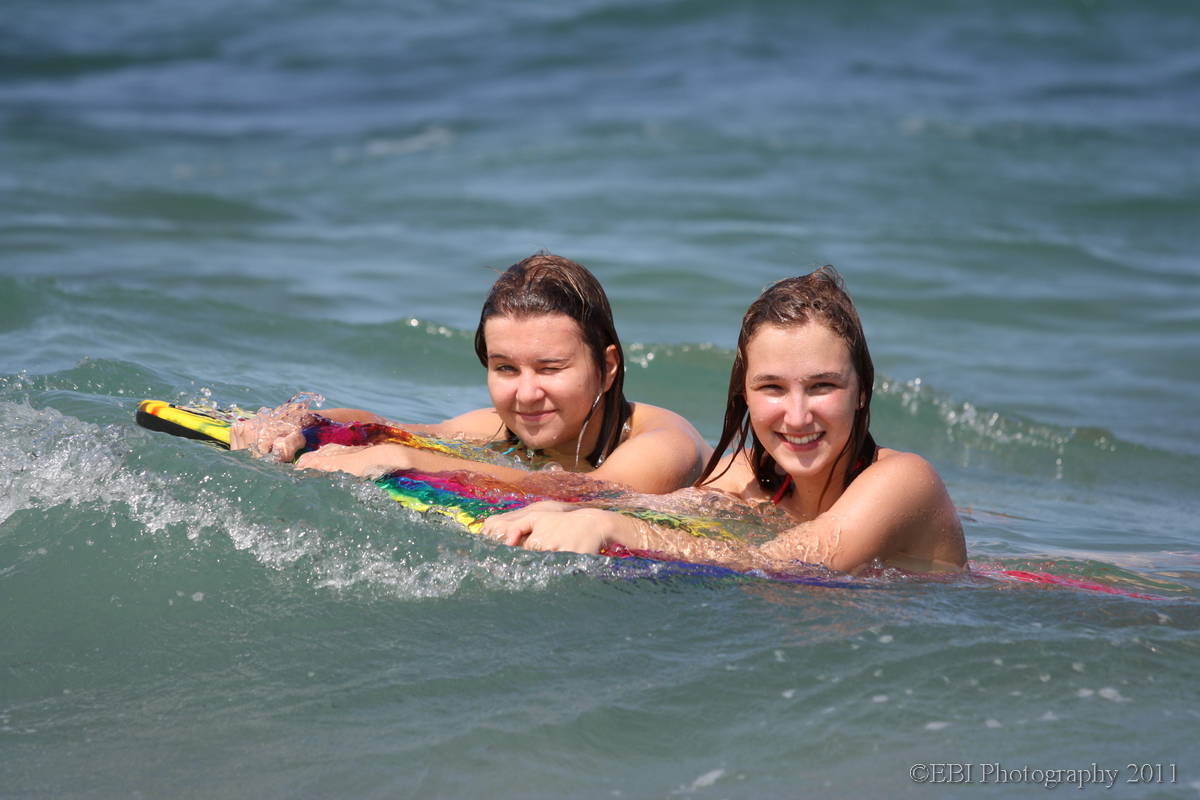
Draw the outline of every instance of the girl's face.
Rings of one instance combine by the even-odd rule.
[[[825,481],[850,437],[855,414],[863,398],[847,345],[840,337],[822,323],[810,322],[802,326],[785,328],[767,324],[759,328],[746,346],[746,398],[754,432],[772,458],[798,483],[811,479]]]
[[[616,346],[609,345],[602,371],[594,362],[577,323],[566,315],[556,314],[516,318],[499,316],[490,318],[484,327],[488,364],[488,389],[494,406],[506,426],[530,448],[557,450],[574,454],[585,420],[598,397],[612,385],[617,367]],[[584,437],[582,453],[587,454],[595,444],[594,435]],[[603,408],[597,404],[593,420],[597,427]]]

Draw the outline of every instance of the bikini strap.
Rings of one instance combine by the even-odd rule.
[[[773,497],[771,502],[775,505],[778,506],[785,493],[791,485],[792,481],[791,475],[787,474],[784,481]]]
[[[783,482],[772,498],[772,503],[777,506],[781,501],[784,495],[790,487],[792,483],[792,476],[787,473]],[[860,457],[854,464],[853,472],[856,476],[864,467],[864,459]]]

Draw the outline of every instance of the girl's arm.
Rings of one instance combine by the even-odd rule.
[[[935,469],[926,460],[914,454],[883,449],[878,459],[848,486],[832,507],[810,523],[802,523],[759,548],[762,556],[774,563],[784,564],[796,560],[822,563],[833,569],[854,573],[876,562],[913,571],[958,571],[966,567],[966,552],[961,523],[944,484]]]
[[[599,554],[611,549],[616,545],[641,554],[697,563],[712,563],[748,570],[756,565],[746,550],[724,541],[700,537],[621,513],[595,508],[581,507],[554,501],[545,501],[514,511],[484,519],[481,533],[510,545],[532,550]]]
[[[361,477],[376,478],[397,470],[414,470],[422,472],[466,471],[490,476],[516,485],[532,474],[528,470],[491,463],[474,461],[397,444],[388,443],[356,447],[344,447],[333,444],[325,445],[318,450],[305,453],[296,462],[296,468],[347,472]]]
[[[691,424],[681,416],[669,410],[641,403],[634,403],[630,436],[593,471],[588,473],[589,477],[621,485],[639,493],[662,494],[691,485],[698,477],[711,452],[710,447]]]
[[[680,531],[662,528],[612,512],[583,509],[566,511],[536,506],[490,518],[484,524],[484,533],[532,549],[597,553],[617,543],[631,550],[658,554],[673,559],[716,564],[742,570],[756,568],[783,572],[799,563],[818,564],[853,574],[877,561],[914,571],[959,570],[966,567],[966,554],[961,525],[944,485],[932,466],[919,456],[885,450],[879,459],[852,483],[833,506],[814,520],[796,525],[770,542],[758,547],[695,538]],[[730,482],[740,481],[736,464]]]
[[[303,454],[296,462],[297,468],[347,472],[363,477],[375,477],[400,469],[418,470],[424,472],[463,470],[488,475],[514,484],[530,474],[528,470],[484,462],[478,462],[398,444],[387,443],[358,447],[339,447],[335,445],[326,445],[317,450]],[[462,438],[484,441],[500,432],[502,424],[493,408],[475,410],[438,424],[400,426],[407,430],[431,434],[445,439]]]
[[[665,493],[690,484],[697,477],[711,449],[695,429],[679,414],[644,404],[634,404],[630,436],[595,470],[587,473],[591,478],[621,485],[640,493]],[[375,477],[401,468],[427,472],[465,470],[489,475],[512,483],[529,474],[523,469],[465,460],[395,444],[380,444],[367,447],[344,448],[328,445],[299,457],[296,467],[346,472],[364,477]],[[234,450],[252,446],[260,455],[270,454],[289,462],[305,444],[298,415],[274,412],[235,425],[231,437]],[[486,440],[501,432],[503,424],[493,408],[472,411],[441,423],[429,425],[402,425],[404,429],[448,438],[461,437]],[[377,422],[393,425],[377,415],[360,409],[324,409],[319,414],[336,422]]]
[[[270,411],[261,411],[252,418],[235,421],[230,429],[230,450],[251,449],[256,456],[270,456],[282,462],[291,462],[305,445],[305,439],[302,433],[306,417],[312,414],[339,423],[363,422],[391,425],[415,432],[446,436],[441,429],[454,423],[454,419],[436,425],[420,424],[406,424],[399,426],[372,412],[359,409],[339,408],[323,409],[319,412],[311,412],[305,404],[288,403]]]

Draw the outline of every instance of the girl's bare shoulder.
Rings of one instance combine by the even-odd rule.
[[[885,473],[894,478],[906,481],[942,483],[941,479],[933,465],[920,455],[888,448],[880,448],[875,462],[864,472]]]
[[[630,401],[630,423],[633,434],[661,428],[672,428],[686,430],[689,434],[695,431],[694,427],[681,415],[668,409],[644,403]]]
[[[767,499],[766,494],[759,485],[753,471],[750,466],[746,450],[724,456],[713,473],[715,477],[705,484],[704,488],[713,488],[747,501],[761,501]]]
[[[480,408],[434,425],[426,426],[429,431],[445,438],[454,438],[478,441],[490,441],[504,434],[504,425],[494,408]]]

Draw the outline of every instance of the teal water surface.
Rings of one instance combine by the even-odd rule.
[[[1200,228],[1200,9],[1190,2],[783,2],[570,0],[552,3],[221,2],[13,0],[0,15],[0,798],[516,797],[1042,797],[1047,791],[1150,798],[1200,795],[1200,525]],[[621,571],[605,558],[513,551],[404,510],[357,478],[309,474],[138,429],[132,413],[142,398],[273,407],[301,390],[407,421],[436,421],[488,403],[471,338],[492,273],[544,247],[583,262],[608,289],[627,351],[629,396],[678,410],[716,439],[740,315],[767,282],[832,262],[844,275],[864,319],[877,369],[872,429],[882,443],[929,457],[959,505],[976,574],[948,579],[880,574],[837,587]],[[996,567],[1081,579],[1118,594],[999,579]],[[1077,771],[1051,790],[1048,774]]]

